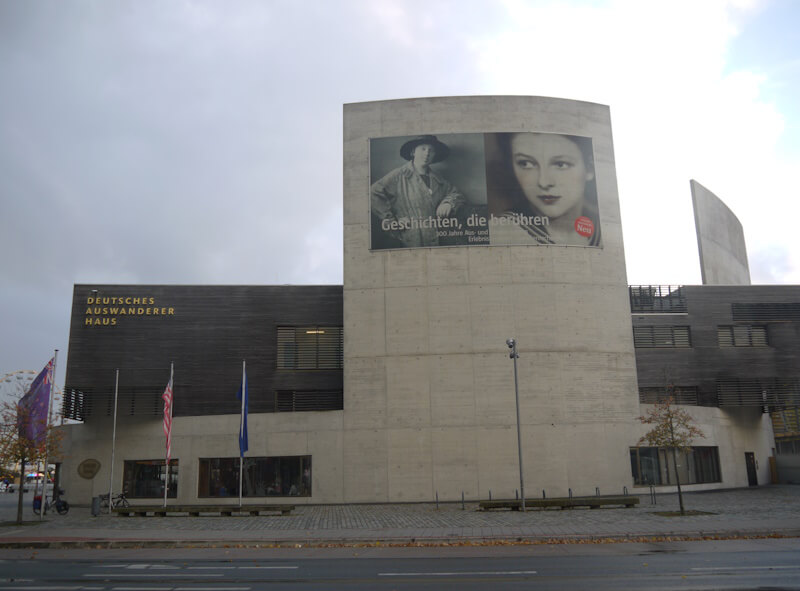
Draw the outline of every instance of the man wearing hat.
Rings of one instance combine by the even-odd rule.
[[[439,218],[452,218],[466,200],[459,190],[432,170],[430,165],[446,159],[449,154],[449,147],[432,135],[423,135],[408,140],[400,147],[400,155],[408,162],[380,179],[371,186],[371,210],[380,225],[380,229],[394,237],[405,247],[438,246]]]

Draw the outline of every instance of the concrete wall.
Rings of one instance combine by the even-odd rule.
[[[750,285],[750,275],[743,229],[738,219],[719,198],[696,181],[690,180],[703,285]]]
[[[693,444],[700,446],[718,446],[722,483],[712,483],[681,486],[685,490],[707,490],[723,488],[748,487],[748,480],[745,459],[745,452],[753,452],[756,460],[758,485],[770,484],[769,458],[772,454],[774,440],[770,416],[754,408],[722,408],[691,406],[682,406],[692,417],[706,437],[694,439]],[[650,425],[637,425],[637,440],[649,429]],[[678,488],[667,486],[660,486],[658,492],[669,492]],[[642,415],[653,406],[642,404]],[[640,492],[639,487],[635,487],[633,492]]]
[[[505,392],[472,407],[456,404],[456,417],[449,412],[431,427],[372,429],[344,429],[343,413],[252,414],[249,418],[250,456],[312,455],[312,496],[283,498],[297,504],[350,501],[361,493],[355,485],[370,486],[373,491],[392,491],[394,501],[428,500],[423,493],[434,486],[441,499],[459,498],[463,489],[468,498],[510,495],[519,487],[513,407],[513,384],[508,383]],[[619,492],[624,485],[634,492],[627,451],[647,429],[634,419],[625,424],[613,421],[585,424],[564,417],[565,405],[548,396],[525,396],[529,389],[521,386],[523,434],[527,494],[538,495],[544,488],[550,496],[566,494],[569,487],[577,494],[593,493],[596,485],[605,493]],[[686,486],[687,491],[748,486],[744,452],[755,452],[759,485],[769,484],[768,458],[772,453],[773,438],[770,419],[755,409],[726,409],[685,406],[707,437],[695,440],[696,445],[718,446],[723,482]],[[85,506],[108,490],[111,447],[111,419],[64,427],[62,484],[71,503]],[[178,498],[170,503],[203,503],[198,497],[198,460],[210,457],[237,457],[238,415],[174,418],[173,458],[179,460]],[[164,441],[160,420],[128,419],[118,425],[114,472],[115,492],[120,491],[125,460],[163,459]],[[799,482],[796,462],[789,456],[777,456],[780,482]],[[93,480],[79,477],[76,466],[89,457],[98,460],[102,466]],[[532,360],[520,365],[520,376],[533,369],[538,362]],[[213,503],[237,503],[237,498],[214,498]],[[539,366],[551,365],[552,360],[539,356]],[[610,482],[606,473],[614,474],[621,480]],[[675,487],[664,486],[658,489],[666,493]],[[650,405],[642,405],[639,413],[644,414]],[[452,389],[445,396],[457,397]],[[133,501],[148,504],[153,499]],[[246,498],[245,502],[265,502]]]
[[[344,310],[345,344],[343,464],[346,473],[344,498],[349,501],[413,501],[460,498],[462,491],[468,498],[512,496],[519,486],[516,440],[513,369],[505,342],[511,336],[519,341],[519,388],[527,488],[553,494],[620,490],[631,482],[628,448],[634,441],[638,401],[609,111],[602,105],[534,97],[463,97],[391,101],[345,105],[344,115]],[[604,248],[545,246],[427,248],[369,252],[369,137],[495,131],[543,131],[593,137]]]
[[[341,463],[343,444],[341,412],[267,413],[250,414],[248,418],[249,448],[246,457],[312,455],[312,497],[280,497],[295,504],[314,502],[339,502],[343,500],[343,471]],[[200,458],[239,458],[238,439],[239,415],[214,415],[198,417],[175,417],[173,421],[172,458],[179,461],[178,496],[174,503],[196,503],[205,501],[198,498],[198,462]],[[70,502],[81,505],[90,504],[92,497],[108,492],[111,456],[112,420],[108,418],[79,425],[68,425],[63,428],[65,433],[62,481]],[[125,460],[164,460],[165,443],[161,420],[126,417],[118,422],[114,468],[114,492],[120,492]],[[78,475],[77,468],[82,461],[90,458],[98,460],[102,466],[95,477],[89,480]],[[239,503],[236,498],[204,500],[215,503]],[[263,503],[265,498],[248,500]]]

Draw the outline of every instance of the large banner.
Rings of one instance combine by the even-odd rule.
[[[602,248],[592,141],[589,137],[535,132],[474,133],[370,138],[370,202],[372,250],[469,245],[564,245]]]

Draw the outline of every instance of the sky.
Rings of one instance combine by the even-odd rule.
[[[629,284],[697,284],[701,283],[689,181],[697,180],[723,200],[743,223],[753,284],[800,284],[800,251],[794,231],[800,221],[800,192],[795,177],[800,169],[800,2],[789,0],[570,0],[403,0],[0,0],[0,373],[41,368],[58,348],[57,384],[64,383],[73,284],[340,284],[342,280],[342,110],[345,103],[403,98],[461,95],[532,95],[573,99],[610,105]]]

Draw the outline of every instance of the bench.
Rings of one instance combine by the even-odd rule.
[[[207,514],[217,514],[223,516],[231,516],[235,514],[248,514],[255,517],[263,513],[279,513],[283,515],[289,515],[295,509],[295,505],[244,505],[240,506],[236,505],[173,505],[163,506],[141,505],[132,505],[128,507],[114,507],[113,512],[121,516],[138,516],[143,517],[149,514],[156,516],[162,516],[178,514],[187,514],[191,516],[198,516],[202,513]]]
[[[587,507],[594,509],[610,505],[621,505],[627,508],[633,507],[640,502],[639,497],[631,495],[607,495],[603,496],[563,497],[525,499],[526,508],[539,508],[544,509],[554,507],[562,509],[571,509],[577,507]],[[519,499],[513,500],[501,500],[479,501],[479,510],[507,509],[518,510],[522,507]]]

